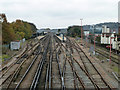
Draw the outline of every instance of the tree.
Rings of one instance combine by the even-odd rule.
[[[118,31],[120,36],[120,25],[119,27],[119,30]]]
[[[6,22],[7,23],[6,15],[4,14],[0,14],[0,19],[1,17],[2,22]]]
[[[68,34],[68,36],[77,37],[75,36],[81,37],[81,26],[70,26],[70,28],[69,26],[67,30],[68,32],[67,36]],[[82,33],[84,34],[83,31]]]
[[[45,30],[50,30],[50,28],[46,28]]]
[[[32,35],[37,29],[35,25],[31,23],[27,22],[26,22],[22,20],[17,19],[17,20],[11,23],[7,22],[7,19],[5,14],[0,14],[0,18],[2,21],[2,43],[5,44],[9,44],[11,41],[16,40],[20,40],[24,38],[29,39]]]
[[[16,21],[12,23],[14,30],[17,35],[17,39],[19,40],[23,38],[26,38],[27,39],[32,36],[33,30],[31,29],[33,29],[30,24],[21,20],[16,20]]]
[[[60,33],[61,29],[58,29],[58,33]]]
[[[16,36],[13,30],[10,25],[10,23],[8,23],[6,18],[5,14],[0,14],[1,17],[3,21],[2,24],[2,42],[6,44],[9,43],[11,42],[9,41],[15,40],[15,36]]]

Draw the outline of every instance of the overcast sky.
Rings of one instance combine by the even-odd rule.
[[[37,27],[38,28],[66,28],[71,25],[81,25],[80,18],[83,18],[83,23],[84,25],[101,23],[106,22],[117,22],[118,20],[118,1],[120,0],[0,0],[0,11],[1,13],[5,13],[9,22],[15,21],[17,19],[22,19],[22,20],[34,23]]]

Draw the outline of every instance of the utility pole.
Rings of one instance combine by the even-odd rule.
[[[81,21],[81,44],[82,42],[82,37],[83,39],[82,32],[82,20],[84,19],[80,19]]]

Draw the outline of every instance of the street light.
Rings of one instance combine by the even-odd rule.
[[[80,19],[81,21],[81,44],[82,42],[82,20],[84,19]]]

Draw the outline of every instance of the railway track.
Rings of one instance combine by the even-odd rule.
[[[7,80],[3,83],[2,87],[3,85],[3,88],[9,88],[10,84],[18,77],[18,75],[22,68],[22,65],[25,65],[23,64],[27,62],[29,63],[31,61],[28,62],[28,60],[32,57],[34,56],[32,54],[31,57],[28,58],[21,62],[13,73],[11,73],[11,75],[8,79],[10,79],[9,83],[7,79],[5,79]],[[17,63],[16,62],[16,64],[17,64]]]
[[[28,79],[26,78],[31,77],[29,76],[31,75],[27,76],[29,72],[31,74],[33,72],[30,72],[31,68],[35,68],[35,65],[38,65],[36,64],[34,64],[36,61],[38,57],[41,52],[41,48],[37,48],[39,49],[37,52],[37,53],[33,59],[31,64],[29,66],[21,79],[18,83],[16,87],[15,86],[15,90],[19,88],[29,88],[30,84],[28,86],[28,80],[27,82]],[[27,84],[28,87],[26,87],[26,82]],[[38,59],[38,61],[39,61],[39,60]],[[38,63],[39,62],[37,62],[37,63]],[[32,75],[31,76],[32,78]],[[22,84],[21,85],[21,83],[22,83]]]
[[[63,89],[61,90],[69,89],[92,90],[99,90],[103,89],[108,90],[112,90],[110,85],[104,79],[101,74],[95,66],[94,67],[95,62],[91,62],[84,52],[77,43],[72,40],[68,39],[66,42],[62,43],[59,38],[51,33],[50,33],[44,37],[39,43],[39,44],[35,50],[36,51],[32,52],[32,56],[29,56],[28,54],[28,58],[25,59],[29,61],[30,62],[23,62],[24,60],[21,62],[19,67],[17,66],[18,67],[11,76],[8,76],[11,78],[7,78],[5,82],[6,83],[4,87],[5,87],[6,85],[7,89],[14,88],[17,90],[23,88],[29,88],[30,90],[43,89],[47,90],[48,89]],[[15,65],[19,64],[19,63],[15,63]],[[26,65],[24,64],[27,63]]]
[[[106,89],[110,90],[111,88],[108,83],[107,83],[99,72],[94,65],[89,59],[84,52],[75,41],[74,43],[70,43],[74,46],[72,47],[75,48],[78,53],[80,57],[80,61],[81,59],[84,66],[84,70],[86,70],[86,71],[89,75],[89,77],[90,75],[92,79],[97,89],[102,89],[100,88],[105,89]],[[68,41],[70,41],[69,39]]]
[[[52,45],[54,51],[55,50],[54,52],[53,50],[52,60],[52,65],[51,63],[52,67],[52,74],[51,72],[52,76],[51,74],[52,78],[52,88],[57,89],[61,89],[62,85],[62,76],[61,67],[59,63],[59,55],[58,55],[60,48],[58,50],[57,47],[54,46],[56,42],[53,38],[52,41],[53,42]],[[55,67],[56,67],[56,68],[55,69]],[[64,87],[64,86],[63,85],[63,87]]]
[[[49,46],[49,38],[46,44],[46,46],[44,47],[43,55],[42,55],[41,61],[39,63],[38,67],[37,67],[37,70],[35,74],[34,78],[30,87],[30,90],[32,90],[32,89],[36,89],[36,88],[44,88],[44,79],[45,79],[45,73],[46,73],[46,65],[48,64],[44,62],[47,62],[48,57],[47,56],[48,56],[48,54],[47,51]],[[41,80],[40,79],[41,79]],[[40,80],[40,81],[39,80]],[[38,83],[39,82],[39,83]],[[40,86],[39,85],[40,85]]]
[[[107,53],[111,50],[104,48],[106,47],[102,47],[98,45],[96,45],[96,48],[98,48],[102,50]],[[111,55],[112,54],[117,56],[118,54],[113,51],[111,51]]]
[[[78,64],[79,62],[79,65],[77,66],[81,67],[81,68],[87,76],[89,79],[88,78],[89,82],[89,83],[92,82],[91,84],[93,84],[94,88],[98,90],[101,89],[103,89],[112,90],[113,88],[104,78],[95,66],[94,67],[95,62],[91,62],[89,58],[88,57],[80,47],[77,43],[71,40],[69,40],[69,37],[66,43],[68,45],[63,45],[62,43],[62,45],[65,49],[66,50],[67,50],[66,54],[68,51],[71,57],[72,55],[76,50],[77,54],[78,52],[79,58],[78,60],[75,60],[74,56],[73,59],[74,57],[74,61],[77,61]],[[64,71],[63,76],[65,76],[64,72],[65,74],[65,65],[64,63],[63,73]],[[74,83],[76,80],[74,76],[74,78]],[[71,66],[73,64],[73,60],[72,62]],[[74,68],[73,65],[72,68]],[[75,85],[74,88],[76,87]],[[86,88],[88,87],[83,87]],[[63,49],[62,51],[64,51]],[[84,81],[83,83],[85,83]],[[69,62],[70,64],[70,61]],[[73,70],[74,72],[74,69]],[[76,72],[76,69],[75,70]],[[79,80],[80,82],[80,79]],[[82,81],[81,82],[82,84]]]
[[[38,63],[41,62],[39,58],[41,58],[42,54],[41,53],[43,52],[42,50],[43,50],[42,47],[45,47],[45,45],[44,44],[47,39],[46,39],[47,36],[42,41],[40,45],[43,46],[38,48],[38,51],[35,53],[35,57],[33,59],[31,63],[25,72],[22,78],[19,81],[15,87],[15,89],[17,90],[17,89],[21,89],[21,88],[29,88],[31,86],[32,83],[31,83],[34,77],[33,75],[34,75],[35,71],[37,71]],[[32,77],[29,79],[29,77]],[[30,81],[31,78],[31,81]],[[33,68],[31,69],[31,68]],[[40,54],[41,54],[41,55]]]
[[[85,89],[85,86],[82,79],[84,77],[79,77],[82,76],[78,74],[79,70],[78,73],[76,69],[78,69],[79,64],[77,67],[78,68],[74,68],[76,67],[76,62],[73,61],[75,60],[72,60],[71,56],[70,56],[71,57],[66,59],[68,60],[65,60],[63,68],[63,76],[65,83],[64,81],[65,85],[66,90],[67,89],[72,88],[79,89],[77,88],[81,89]],[[64,47],[65,49],[61,51],[67,50],[69,52],[69,56],[70,55],[72,55],[70,53],[71,51],[73,54],[73,49],[69,47]],[[92,86],[89,86],[89,90],[90,88]],[[65,56],[67,56],[66,54]]]
[[[81,70],[81,69],[80,65],[76,61],[71,58],[73,58],[71,54],[70,54],[71,50],[73,53],[73,49],[71,49],[69,50],[69,54],[70,56],[66,59],[68,60],[65,60],[63,70],[63,75],[65,82],[65,88],[68,89],[70,88],[79,89],[77,88],[82,89],[89,89],[94,90],[95,89],[92,83],[89,79],[88,77],[84,72],[84,70]],[[68,50],[70,48],[65,48]],[[66,54],[65,56],[67,56]]]
[[[105,52],[98,49],[97,48],[96,52],[103,56],[107,58],[109,58],[109,54],[108,54]],[[112,55],[111,57],[111,61],[117,64],[119,64],[119,62],[118,58],[113,57]]]
[[[32,51],[36,51],[38,47],[38,45],[37,44],[39,43],[36,44],[32,47],[34,48],[31,48],[27,51],[22,54],[22,56],[20,56],[20,58],[14,62],[13,61],[13,65],[12,63],[9,68],[4,72],[0,78],[2,81],[1,85],[0,86],[2,86],[2,88],[7,88],[7,90],[12,82],[12,81],[16,80],[14,79],[18,77],[17,76],[19,73],[23,64],[32,56],[35,52]],[[23,58],[24,55],[26,55],[28,56]]]
[[[102,47],[98,46],[96,46],[95,51],[104,57],[108,59],[109,59],[109,55],[110,57],[109,53],[110,51]],[[111,61],[117,64],[119,64],[119,55],[112,51],[111,52]],[[89,48],[91,44],[88,44]],[[92,43],[92,45],[93,45],[93,44]]]
[[[52,38],[48,40],[48,43],[46,48],[43,54],[43,55],[40,65],[39,63],[40,68],[39,66],[40,69],[37,70],[40,72],[36,72],[36,73],[35,77],[36,76],[33,81],[30,89],[46,89],[55,88],[53,89],[57,88],[61,88],[61,78],[59,72],[60,71],[58,66],[57,55],[56,57],[56,52],[57,46],[55,49],[53,46],[53,41],[54,43],[53,38],[52,36],[49,38]]]
[[[32,53],[31,51],[37,47],[39,42],[35,43],[32,47],[28,48],[28,43],[26,49],[24,51],[21,55],[16,57],[18,59],[16,60],[8,66],[4,66],[4,67],[0,69],[0,73],[1,71],[2,73],[1,77],[5,75],[11,68],[11,67],[15,65],[15,63],[19,63],[18,64],[22,62],[25,58],[29,57]],[[44,39],[46,38],[41,38],[41,40]]]
[[[65,63],[67,64],[64,64],[64,68],[68,67],[67,68],[67,70],[66,71],[62,70],[65,72],[65,75],[64,74],[62,75],[66,77],[64,78],[66,79],[64,80],[72,78],[70,81],[71,81],[71,85],[69,87],[69,84],[65,81],[65,85],[65,86],[68,90],[68,88],[72,88],[79,89],[77,88],[82,89],[89,89],[94,90],[95,89],[93,84],[92,83],[89,79],[88,77],[84,72],[84,71],[78,63],[78,61],[77,63],[74,59],[73,61],[73,56],[70,54],[73,53],[73,49],[69,47],[67,50],[69,51],[69,57],[68,57],[66,62]],[[69,77],[71,78],[68,78]]]

